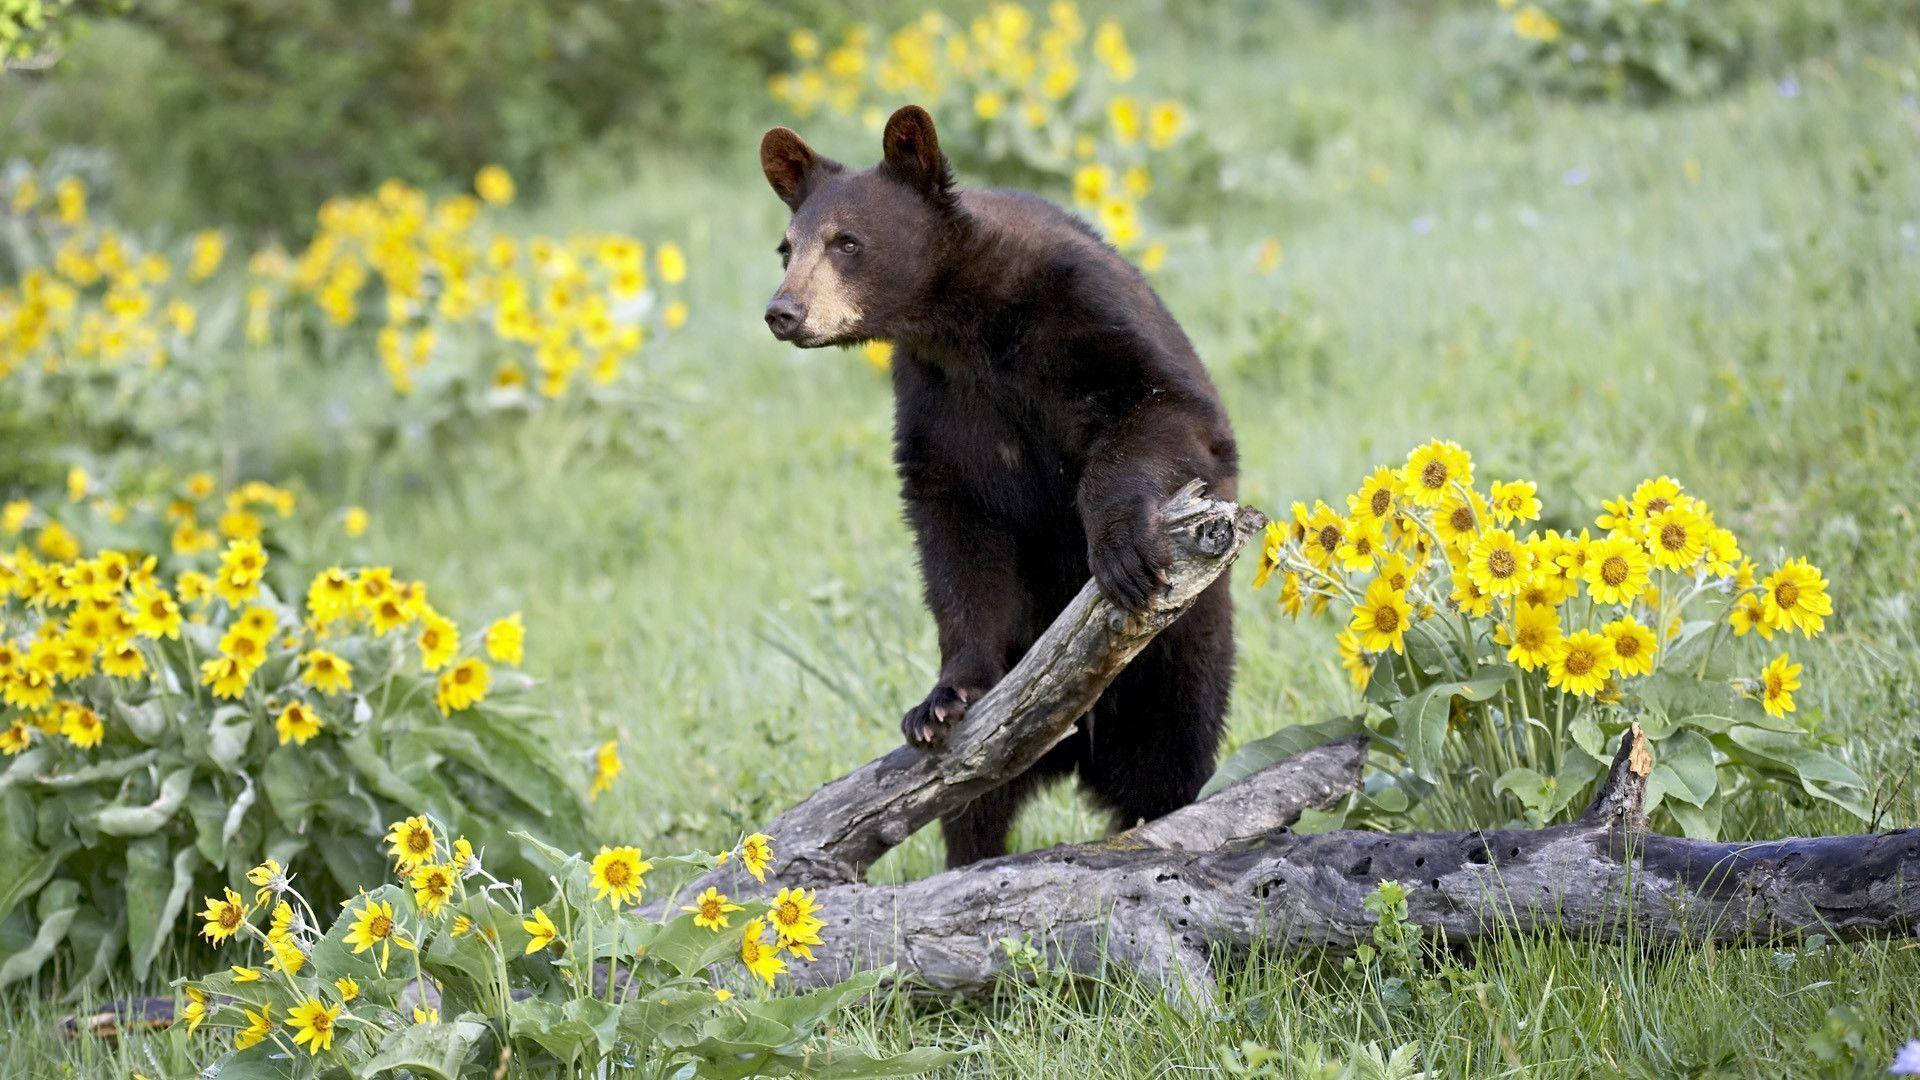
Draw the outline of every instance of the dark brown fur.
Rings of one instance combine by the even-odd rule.
[[[1170,559],[1156,509],[1178,487],[1197,476],[1220,498],[1235,498],[1237,451],[1220,398],[1188,340],[1141,275],[1082,221],[1037,196],[1002,190],[956,190],[928,114],[910,105],[889,120],[879,166],[856,173],[818,156],[787,128],[773,129],[762,142],[762,169],[794,214],[781,249],[789,271],[767,314],[776,335],[806,347],[881,339],[894,343],[895,454],[907,519],[917,540],[927,602],[937,624],[942,663],[935,687],[902,721],[908,740],[934,748],[971,703],[999,680],[1091,575],[1109,600],[1135,611],[1144,605]],[[943,822],[951,865],[1002,854],[1013,816],[1041,781],[1073,772],[1122,825],[1156,817],[1191,801],[1212,770],[1228,702],[1234,650],[1224,578],[1118,676],[1077,732],[1027,773]]]

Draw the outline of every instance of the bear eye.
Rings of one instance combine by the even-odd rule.
[[[860,249],[860,244],[858,240],[848,235],[843,234],[834,240],[832,246],[844,253],[850,255],[857,253]]]
[[[791,243],[784,238],[777,247],[776,251],[780,258],[783,268],[787,267],[790,259],[792,248]]]

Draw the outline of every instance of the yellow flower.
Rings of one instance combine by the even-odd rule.
[[[423,616],[421,630],[417,640],[421,655],[421,662],[424,670],[430,672],[438,671],[451,661],[459,648],[459,631],[456,623],[436,612],[429,611]]]
[[[14,719],[4,731],[0,731],[0,754],[13,757],[29,747],[33,731],[20,719]]]
[[[1274,570],[1278,567],[1282,550],[1286,541],[1286,529],[1280,522],[1270,521],[1266,524],[1263,536],[1263,546],[1252,585],[1256,589],[1263,588]]]
[[[486,664],[475,658],[469,658],[443,672],[437,681],[435,703],[443,715],[463,710],[483,700],[487,695],[490,683],[490,671]]]
[[[1705,550],[1708,525],[1689,503],[1675,501],[1646,516],[1643,530],[1654,566],[1660,569],[1685,571],[1699,561]]]
[[[246,880],[257,887],[255,898],[256,904],[264,904],[273,893],[287,887],[287,880],[284,873],[284,869],[277,860],[269,858],[262,863],[248,870]]]
[[[744,930],[741,947],[741,961],[748,970],[771,986],[776,976],[785,970],[786,962],[779,957],[777,948],[764,943],[765,921],[757,917],[747,923]]]
[[[465,836],[458,836],[454,844],[452,865],[456,871],[465,872],[473,862],[474,856],[472,844]]]
[[[1775,629],[1766,621],[1764,602],[1759,594],[1747,593],[1736,599],[1730,609],[1728,619],[1736,637],[1745,635],[1750,632],[1756,632],[1765,640],[1771,640]]]
[[[818,933],[826,924],[814,914],[818,910],[815,900],[817,893],[795,888],[781,889],[775,897],[767,917],[776,933],[776,946],[810,960],[814,959],[808,946],[823,944]]]
[[[656,256],[659,272],[662,281],[670,285],[678,284],[685,280],[687,272],[687,261],[681,248],[669,240],[660,244]]]
[[[1561,26],[1557,20],[1534,5],[1529,4],[1516,12],[1512,20],[1512,27],[1515,34],[1523,39],[1544,43],[1556,41],[1561,35]]]
[[[419,866],[412,874],[410,883],[415,892],[416,902],[421,912],[429,916],[436,915],[452,896],[456,879],[454,872],[447,867],[432,863]]]
[[[1762,704],[1767,714],[1781,718],[1796,709],[1792,693],[1801,687],[1800,677],[1803,665],[1790,663],[1787,654],[1783,652],[1763,669],[1760,681]]]
[[[290,741],[303,746],[325,726],[325,722],[306,703],[296,700],[288,704],[277,717],[275,725],[280,745],[284,746]]]
[[[1389,581],[1376,578],[1369,587],[1361,603],[1355,606],[1349,628],[1365,651],[1379,653],[1391,648],[1396,654],[1404,654],[1404,636],[1411,620],[1411,607],[1404,593],[1394,589]]]
[[[1553,607],[1522,603],[1515,611],[1507,658],[1517,664],[1524,670],[1531,671],[1549,663],[1557,653],[1563,634],[1557,613]]]
[[[1472,464],[1470,455],[1453,441],[1434,440],[1416,449],[1410,453],[1402,472],[1402,481],[1407,497],[1417,506],[1433,508],[1444,502],[1456,483],[1464,487],[1472,486]]]
[[[309,1055],[331,1048],[334,1043],[334,1020],[340,1019],[340,1005],[327,1005],[317,997],[308,997],[286,1013],[286,1025],[294,1031],[294,1045],[306,1045]]]
[[[290,937],[283,936],[270,938],[267,944],[269,955],[268,967],[289,975],[297,974],[304,965],[307,958],[294,940]]]
[[[882,341],[871,341],[862,346],[861,352],[863,356],[876,371],[883,372],[890,371],[894,348],[890,342]]]
[[[536,907],[531,918],[522,921],[522,926],[531,936],[524,953],[531,954],[547,947],[559,937],[559,930],[542,908]]]
[[[1490,500],[1496,520],[1503,526],[1516,521],[1533,521],[1540,517],[1542,505],[1538,498],[1536,485],[1530,481],[1518,480],[1506,483],[1494,482],[1490,488]]]
[[[1657,645],[1653,632],[1629,615],[1608,623],[1603,628],[1603,633],[1612,645],[1617,662],[1617,671],[1623,675],[1643,675],[1652,673]]]
[[[238,607],[255,597],[268,559],[257,540],[242,539],[231,541],[222,555],[220,566],[214,581],[214,591],[231,606]]]
[[[1598,603],[1630,605],[1645,592],[1649,583],[1650,561],[1644,547],[1631,539],[1615,534],[1594,541],[1586,547],[1585,578],[1592,599]]]
[[[724,988],[717,988],[714,992],[716,1000],[723,1003],[731,999],[732,995],[731,991],[723,987]]]
[[[744,909],[740,906],[730,902],[727,896],[718,892],[716,888],[710,886],[696,898],[694,904],[680,907],[682,911],[694,913],[693,923],[697,926],[717,931],[729,928],[727,913]]]
[[[204,1022],[207,1014],[207,997],[205,991],[199,988],[190,986],[183,989],[188,1003],[180,1011],[180,1018],[187,1021],[187,1034],[192,1035],[200,1024]]]
[[[767,869],[774,857],[771,838],[764,833],[755,833],[745,838],[739,847],[739,851],[743,864],[756,881],[764,882]]]
[[[345,509],[342,518],[342,527],[347,536],[351,539],[357,539],[365,533],[369,523],[369,514],[363,507],[355,505]]]
[[[62,711],[61,733],[77,747],[88,749],[98,746],[104,737],[104,726],[98,713],[85,705],[71,704]]]
[[[610,789],[614,780],[622,770],[623,766],[618,753],[617,741],[609,740],[599,746],[595,754],[595,769],[589,793],[590,799]]]
[[[651,863],[644,859],[639,848],[631,846],[612,847],[603,846],[591,863],[592,885],[596,891],[595,900],[607,900],[616,911],[622,904],[636,903],[643,890],[645,873],[651,869]]]
[[[511,202],[515,196],[515,184],[509,173],[502,166],[491,164],[480,169],[475,178],[474,185],[475,193],[488,204],[498,206]]]
[[[232,937],[246,921],[247,910],[240,895],[230,888],[226,888],[222,898],[206,898],[206,907],[200,914],[205,922],[202,933],[210,941],[217,945]]]
[[[1739,548],[1737,539],[1731,531],[1721,527],[1709,527],[1705,541],[1705,559],[1709,573],[1718,576],[1736,575],[1741,564],[1745,562]]]
[[[317,573],[308,587],[306,601],[309,614],[317,622],[323,624],[346,618],[353,613],[357,600],[357,590],[353,579],[337,565]]]
[[[343,976],[335,980],[335,986],[343,1003],[353,1001],[359,996],[360,988],[356,980],[349,976]]]
[[[1564,638],[1556,649],[1549,665],[1549,685],[1570,694],[1585,696],[1594,696],[1606,682],[1617,661],[1610,640],[1604,635],[1582,629]]]
[[[237,983],[247,983],[260,981],[263,977],[262,973],[256,968],[235,965],[230,968],[231,975]]]
[[[414,943],[397,931],[392,903],[385,901],[371,901],[355,915],[355,921],[344,939],[345,944],[354,946],[353,951],[356,955],[376,946],[380,946],[379,969],[384,973],[389,962],[391,947],[395,945],[410,950],[415,948]]]
[[[1394,470],[1385,466],[1376,467],[1363,481],[1357,493],[1348,496],[1347,503],[1350,515],[1355,522],[1369,520],[1383,524],[1391,520],[1398,498],[1404,489],[1400,475]]]
[[[164,588],[136,590],[130,601],[131,616],[137,633],[152,638],[178,639],[182,617],[178,604]]]
[[[1155,150],[1167,149],[1179,136],[1185,128],[1185,112],[1179,104],[1171,101],[1160,101],[1151,106],[1148,116],[1147,139],[1149,146]]]
[[[1476,587],[1492,596],[1511,596],[1520,591],[1532,573],[1533,555],[1506,529],[1496,528],[1485,532],[1474,542],[1468,552],[1468,575]]]
[[[180,573],[175,583],[177,593],[181,601],[196,604],[204,603],[213,590],[212,581],[204,574],[194,571],[185,571]]]
[[[1827,590],[1827,583],[1821,572],[1805,559],[1789,560],[1762,581],[1761,601],[1766,624],[1777,630],[1796,630],[1810,638],[1823,631],[1825,616],[1831,614],[1832,606]]]
[[[263,1005],[258,1012],[248,1009],[242,1010],[249,1021],[248,1026],[237,1033],[234,1040],[234,1048],[241,1050],[247,1049],[264,1041],[273,1031],[272,1008],[271,1002]]]
[[[351,664],[331,651],[316,649],[303,654],[301,680],[309,686],[323,693],[346,693],[351,687]]]
[[[1335,638],[1342,666],[1347,671],[1351,684],[1356,691],[1364,691],[1369,684],[1373,665],[1363,650],[1356,634],[1351,629],[1341,631]]]
[[[1487,526],[1491,517],[1490,509],[1479,493],[1470,489],[1463,489],[1464,493],[1454,492],[1432,511],[1432,525],[1441,542],[1452,550],[1463,554],[1469,550],[1482,528]]]
[[[1368,520],[1351,522],[1345,540],[1337,550],[1335,556],[1341,569],[1348,572],[1367,571],[1372,569],[1378,557],[1383,554],[1386,545],[1381,525],[1377,520]]]
[[[390,845],[389,854],[395,859],[401,873],[408,873],[433,857],[436,845],[434,831],[425,817],[412,816],[391,825],[385,838]]]
[[[132,641],[123,640],[116,643],[110,643],[102,651],[100,661],[102,673],[119,678],[133,678],[139,676],[146,668],[145,657]]]
[[[1315,510],[1305,523],[1306,536],[1303,548],[1312,564],[1324,568],[1330,566],[1336,558],[1339,550],[1346,543],[1347,521],[1325,503],[1316,503]]]
[[[1627,501],[1627,511],[1631,522],[1643,522],[1667,509],[1683,498],[1683,488],[1675,479],[1665,475],[1641,481]]]
[[[516,611],[509,616],[496,620],[486,628],[483,637],[483,644],[489,658],[496,662],[517,666],[523,661],[524,629],[521,613]]]

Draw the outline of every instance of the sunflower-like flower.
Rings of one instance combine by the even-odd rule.
[[[351,689],[351,664],[334,653],[323,649],[315,649],[304,654],[301,659],[302,665],[301,680],[307,685],[323,693],[344,693]]]
[[[1532,481],[1516,480],[1509,482],[1493,482],[1490,486],[1490,501],[1493,513],[1499,524],[1506,525],[1516,522],[1534,521],[1540,517],[1542,510],[1541,500],[1537,496],[1537,487]]]
[[[291,742],[304,747],[325,725],[324,720],[306,703],[296,700],[286,705],[274,722],[279,743],[283,746]]]
[[[391,825],[385,839],[390,844],[389,853],[396,861],[402,873],[408,873],[434,856],[436,845],[435,835],[431,825],[425,817],[413,816]]]
[[[1736,637],[1743,636],[1751,632],[1758,633],[1763,640],[1771,640],[1775,629],[1766,621],[1764,601],[1759,594],[1749,593],[1738,597],[1729,609],[1728,620]]]
[[[186,1004],[180,1009],[179,1017],[187,1022],[187,1031],[190,1036],[207,1017],[207,996],[204,990],[190,986],[184,989]]]
[[[1370,652],[1383,652],[1390,648],[1397,654],[1404,654],[1404,636],[1411,621],[1411,607],[1404,593],[1397,591],[1385,578],[1376,578],[1369,587],[1361,603],[1355,606],[1349,630],[1356,636],[1361,647]]]
[[[764,833],[754,833],[744,839],[738,849],[744,866],[756,881],[764,882],[766,872],[774,857],[771,838]]]
[[[644,876],[651,868],[651,863],[644,859],[640,848],[632,846],[612,847],[603,846],[593,859],[591,866],[591,884],[596,891],[595,900],[607,900],[616,911],[621,905],[636,903],[644,890]]]
[[[1666,570],[1685,571],[1694,566],[1704,554],[1710,526],[1689,501],[1675,501],[1646,516],[1643,531],[1654,567]]]
[[[1253,588],[1262,589],[1280,564],[1281,555],[1286,541],[1286,527],[1277,521],[1268,521],[1265,527],[1261,552],[1253,581]]]
[[[1348,674],[1351,684],[1356,691],[1364,691],[1369,684],[1373,665],[1361,646],[1360,638],[1349,628],[1336,635],[1336,643],[1342,667]]]
[[[787,963],[779,957],[778,947],[765,943],[764,936],[766,927],[764,919],[756,918],[748,921],[744,929],[740,954],[742,963],[751,973],[771,986],[776,975],[784,972]]]
[[[1761,599],[1764,621],[1775,630],[1795,630],[1810,638],[1824,630],[1824,617],[1832,613],[1832,603],[1827,591],[1827,582],[1821,572],[1805,559],[1793,559],[1786,562],[1777,570],[1763,579]]]
[[[1658,644],[1652,631],[1629,615],[1608,623],[1601,629],[1611,644],[1617,661],[1616,672],[1622,675],[1644,675],[1652,672]]]
[[[457,876],[451,868],[433,863],[426,863],[413,870],[409,883],[414,890],[416,902],[421,912],[429,916],[437,915],[452,896]]]
[[[202,932],[207,939],[217,945],[224,942],[236,934],[245,923],[248,910],[239,894],[230,888],[226,888],[221,898],[206,898],[206,907],[201,915],[205,922]]]
[[[524,952],[529,955],[549,946],[559,937],[559,929],[541,907],[536,907],[531,918],[522,921],[523,929],[531,936]]]
[[[1525,670],[1531,671],[1550,663],[1556,654],[1563,637],[1563,631],[1556,611],[1552,606],[1521,603],[1514,611],[1513,628],[1508,640],[1502,643],[1508,644],[1507,658]]]
[[[1441,505],[1455,484],[1471,488],[1473,475],[1471,457],[1464,449],[1452,441],[1435,440],[1415,449],[1410,453],[1401,475],[1406,497],[1416,506],[1430,508]]]
[[[380,950],[378,960],[380,970],[385,973],[393,945],[410,951],[416,947],[412,941],[399,931],[391,901],[370,901],[355,914],[355,920],[344,940],[358,954],[378,946]]]
[[[1302,548],[1313,565],[1324,568],[1331,566],[1336,560],[1339,550],[1346,542],[1348,524],[1344,518],[1324,503],[1317,503],[1314,511],[1305,523],[1305,538]]]
[[[692,905],[682,906],[680,910],[694,914],[693,922],[697,926],[717,932],[730,927],[727,916],[730,912],[744,910],[741,906],[730,902],[729,897],[710,886],[697,897]]]
[[[234,1049],[243,1050],[263,1042],[272,1032],[274,1024],[272,1016],[273,1007],[270,1002],[262,1005],[258,1012],[248,1009],[243,1010],[249,1025],[236,1033],[234,1040]]]
[[[1594,696],[1605,685],[1616,664],[1611,642],[1604,635],[1586,630],[1580,630],[1562,639],[1548,666],[1549,685],[1569,694],[1580,696]]]
[[[1788,655],[1782,652],[1762,670],[1760,681],[1760,694],[1763,707],[1768,714],[1777,717],[1783,717],[1797,709],[1792,695],[1801,685],[1802,665],[1790,663]]]
[[[1478,535],[1479,530],[1491,522],[1491,513],[1484,499],[1475,491],[1466,488],[1463,494],[1459,492],[1451,493],[1433,510],[1432,524],[1442,543],[1457,552],[1467,552]]]
[[[329,1005],[316,998],[309,998],[291,1007],[284,1024],[294,1031],[294,1044],[306,1046],[311,1055],[316,1055],[323,1050],[330,1049],[334,1038],[336,1022],[342,1011],[340,1004]]]
[[[767,917],[776,934],[776,947],[802,957],[810,961],[814,959],[809,947],[822,944],[819,932],[826,924],[814,914],[818,909],[815,900],[817,893],[795,888],[786,888],[777,893]]]
[[[1483,531],[1468,551],[1468,574],[1475,586],[1490,595],[1498,597],[1512,596],[1518,592],[1532,574],[1533,555],[1508,529],[1497,528]]]
[[[1358,492],[1348,497],[1349,514],[1356,522],[1365,520],[1384,525],[1393,519],[1397,501],[1404,488],[1400,475],[1390,468],[1382,466],[1377,468],[1363,480]]]
[[[1588,546],[1584,572],[1590,595],[1596,603],[1630,605],[1647,590],[1651,564],[1646,551],[1640,544],[1625,536],[1615,534],[1594,541]]]

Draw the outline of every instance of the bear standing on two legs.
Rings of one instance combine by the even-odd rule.
[[[771,129],[761,141],[762,171],[794,215],[778,248],[786,274],[765,315],[774,336],[802,347],[892,342],[896,465],[941,649],[941,669],[933,690],[901,722],[908,741],[933,750],[974,701],[1000,680],[1091,575],[1107,598],[1127,610],[1142,610],[1170,560],[1157,508],[1185,482],[1199,477],[1217,499],[1236,498],[1237,452],[1221,399],[1187,338],[1142,276],[1084,222],[1040,197],[1012,190],[958,190],[927,111],[907,105],[884,128],[882,163],[857,173],[819,155],[789,128]],[[1073,772],[1122,827],[1189,804],[1212,772],[1227,707],[1234,658],[1227,579],[1223,577],[1119,674],[1075,732],[1032,768],[942,822],[951,867],[1003,854],[1014,815],[1041,782]]]

